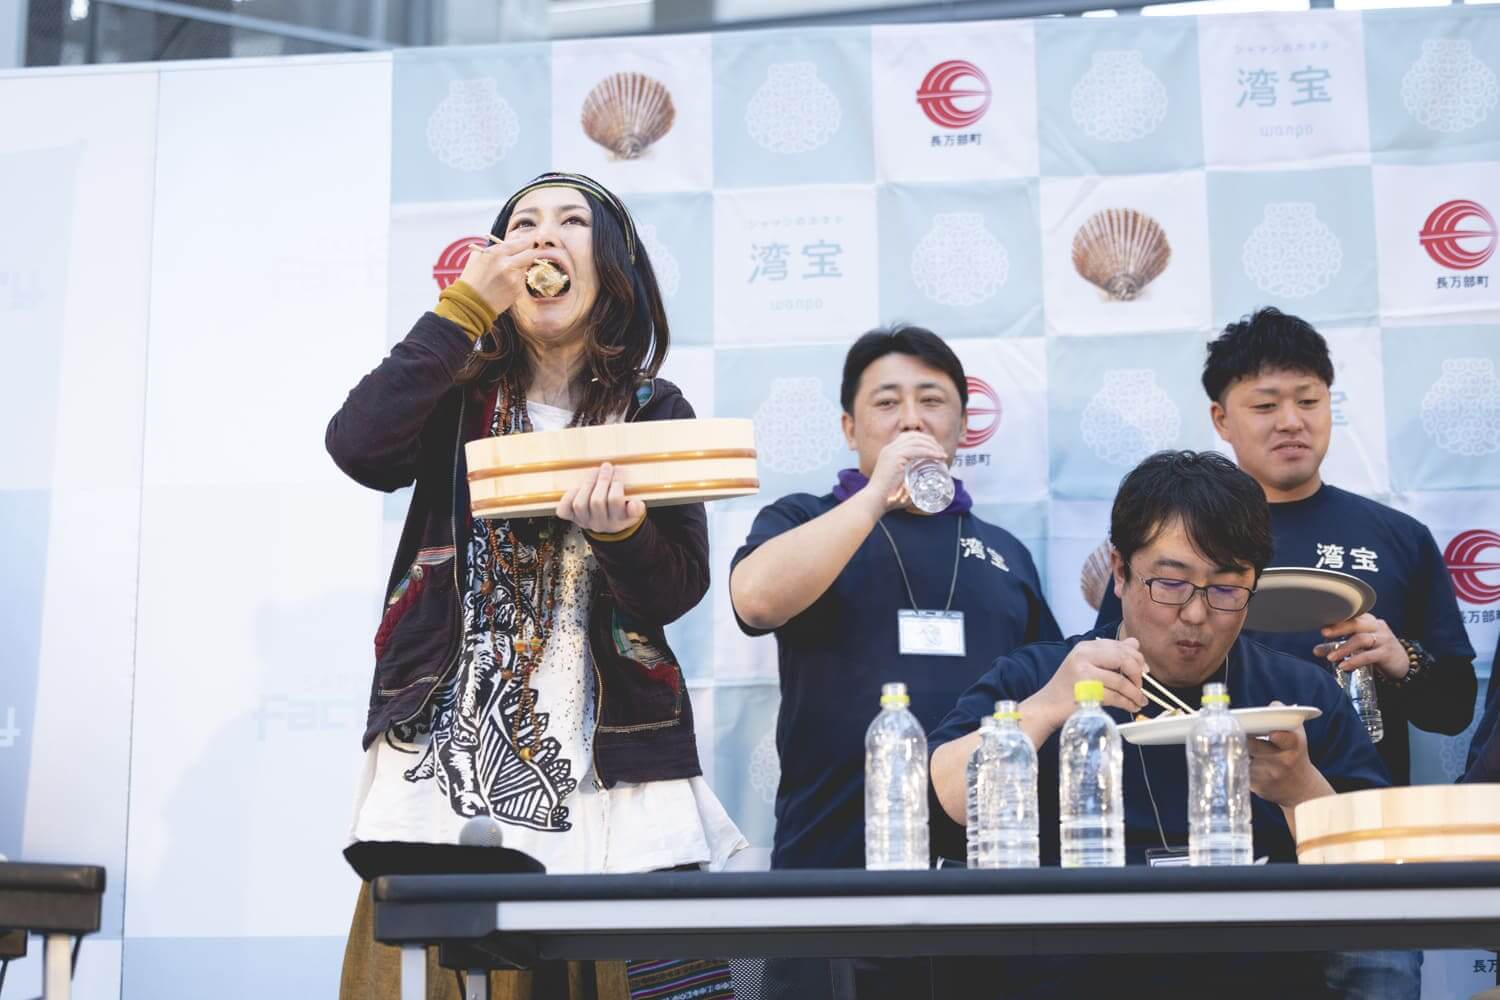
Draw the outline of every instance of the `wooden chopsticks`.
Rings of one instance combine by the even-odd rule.
[[[1170,705],[1154,695],[1143,684],[1142,691],[1149,700],[1168,711],[1181,711],[1188,715],[1196,714],[1196,710],[1192,708],[1160,682],[1155,681],[1148,672],[1143,675],[1143,680],[1151,683],[1161,695],[1170,701]]]

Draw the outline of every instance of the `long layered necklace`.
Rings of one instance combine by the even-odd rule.
[[[536,722],[536,692],[530,682],[543,657],[547,640],[554,626],[562,576],[563,526],[551,517],[540,526],[535,543],[530,545],[517,535],[512,519],[483,521],[491,556],[490,576],[481,582],[481,591],[487,599],[500,584],[502,572],[510,582],[516,611],[509,634],[513,651],[512,664],[500,672],[501,683],[519,682],[519,701],[512,738],[519,758],[530,762],[539,744]],[[500,386],[497,415],[501,434],[530,431],[524,395],[514,391],[510,378],[503,379]],[[504,634],[497,621],[491,625],[497,647]]]

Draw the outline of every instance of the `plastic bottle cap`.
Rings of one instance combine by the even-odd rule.
[[[1074,696],[1076,702],[1093,701],[1102,701],[1104,692],[1104,686],[1101,680],[1085,680],[1076,682],[1074,688]]]

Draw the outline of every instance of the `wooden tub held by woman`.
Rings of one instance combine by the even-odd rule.
[[[617,480],[623,481],[626,496],[654,506],[708,501],[755,494],[759,485],[752,420],[738,418],[713,418],[612,424],[534,433],[488,437],[465,445],[472,513],[477,518],[512,518],[550,515],[566,491],[581,484],[605,461],[613,464]]]

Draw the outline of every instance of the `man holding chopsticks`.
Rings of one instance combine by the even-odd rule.
[[[1073,710],[1073,685],[1078,680],[1102,681],[1105,708],[1120,723],[1162,711],[1153,701],[1196,706],[1204,683],[1224,683],[1236,708],[1282,703],[1319,708],[1321,715],[1295,728],[1250,741],[1254,853],[1277,862],[1295,862],[1293,809],[1303,801],[1337,792],[1390,784],[1386,770],[1344,694],[1330,675],[1239,635],[1260,573],[1272,554],[1266,498],[1255,480],[1218,454],[1185,452],[1155,453],[1124,478],[1111,512],[1113,588],[1122,605],[1122,618],[1067,640],[1033,643],[998,659],[930,736],[932,785],[941,808],[933,817],[933,843],[945,854],[962,858],[967,761],[978,741],[978,722],[1001,698],[1019,702],[1022,727],[1038,748],[1039,825],[1043,865],[1059,861],[1058,732]],[[1260,995],[1322,996],[1321,956],[1282,957],[1253,956],[1253,976],[1231,956],[1180,958],[1135,969],[1130,959],[1113,958],[1097,969],[1075,957],[1059,965],[1020,963],[1013,983],[1044,967],[1049,990],[1059,977],[1078,978],[1079,996],[1094,980],[1173,989],[1168,995],[1206,995],[1210,983],[1220,995],[1237,982],[1253,982]],[[1127,746],[1123,767],[1126,849],[1129,863],[1167,861],[1186,850],[1188,824],[1186,758],[1181,746]],[[1018,984],[1014,995],[1030,995]]]
[[[1238,465],[1256,480],[1269,503],[1275,566],[1332,570],[1357,577],[1375,589],[1373,611],[1313,632],[1254,633],[1258,641],[1330,671],[1373,670],[1384,737],[1375,745],[1396,785],[1410,784],[1409,723],[1419,729],[1446,735],[1461,734],[1473,717],[1476,698],[1474,655],[1441,553],[1428,528],[1405,513],[1322,481],[1320,469],[1330,444],[1334,371],[1326,340],[1306,321],[1269,307],[1228,326],[1208,347],[1202,379],[1216,431],[1233,449]],[[1339,954],[1330,962],[1329,979],[1356,1000],[1416,1000],[1420,993],[1420,951]],[[1118,618],[1119,603],[1106,591],[1097,624]]]

